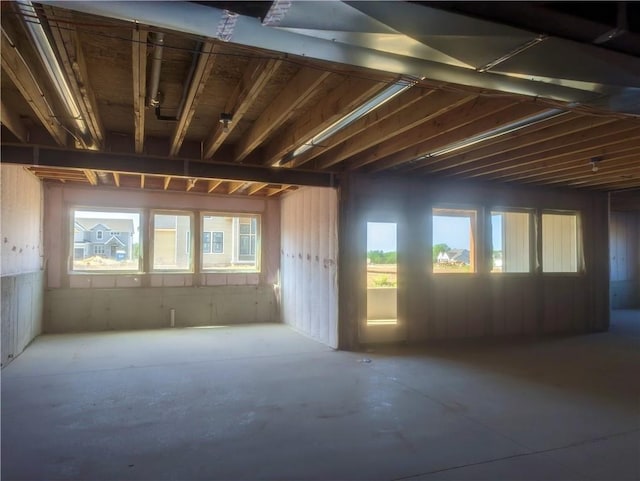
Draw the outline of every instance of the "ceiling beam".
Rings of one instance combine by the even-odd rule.
[[[234,161],[238,162],[242,161],[289,118],[294,111],[308,100],[315,90],[325,79],[331,75],[329,71],[322,71],[303,67],[277,96],[254,123],[244,137],[239,141],[235,151]]]
[[[251,196],[257,193],[269,185],[268,183],[253,183],[247,190],[247,195]]]
[[[281,185],[279,188],[269,189],[269,191],[267,195],[269,197],[273,196],[289,189],[292,186],[286,185]]]
[[[386,119],[404,110],[412,107],[429,95],[433,95],[436,91],[414,86],[392,98],[379,107],[334,134],[323,142],[326,145],[320,146],[316,146],[297,156],[290,162],[289,167],[298,167],[321,155],[326,155],[331,159],[329,152],[335,147],[344,142],[361,133],[374,128]],[[329,165],[327,167],[339,162],[337,159]]]
[[[228,189],[227,193],[229,194],[233,194],[246,184],[246,182],[242,181],[231,181],[229,182],[228,183]]]
[[[217,123],[211,135],[205,143],[204,158],[207,159],[211,158],[227,137],[238,124],[246,112],[255,101],[259,94],[282,64],[282,60],[272,59],[257,59],[251,61],[240,83],[239,82],[227,101],[224,112],[232,114],[232,120],[225,129],[222,123]]]
[[[145,185],[145,174],[140,174],[140,188],[143,189],[144,189]]]
[[[1,63],[2,69],[8,76],[18,89],[37,117],[58,145],[62,146],[66,145],[67,137],[67,133],[56,119],[55,115],[46,99],[45,95],[32,72],[27,65],[25,60],[2,27],[2,37],[0,50],[1,56]]]
[[[120,174],[117,172],[112,172],[113,178],[114,180],[114,184],[117,186],[115,187],[120,187]]]
[[[366,79],[348,77],[325,96],[321,97],[313,108],[265,146],[264,165],[272,165],[279,161],[286,155],[302,145],[363,103],[384,88],[387,84]]]
[[[192,190],[195,186],[197,182],[197,179],[192,178],[188,178],[187,180],[186,178],[186,192],[188,192]]]
[[[0,147],[0,155],[2,162],[35,166],[61,167],[110,171],[116,171],[122,174],[144,174],[161,176],[165,175],[213,180],[223,179],[262,182],[274,184],[306,185],[324,187],[336,187],[338,182],[332,173],[303,171],[292,169],[270,168],[232,163],[220,163],[196,161],[171,157],[129,154],[122,154],[31,146],[20,144],[3,143]]]
[[[10,109],[5,104],[3,99],[0,102],[1,107],[0,118],[1,123],[18,138],[21,142],[27,142],[28,136],[27,130],[24,124],[17,114]]]
[[[133,96],[135,139],[135,153],[140,154],[144,151],[145,116],[146,88],[147,39],[148,31],[136,28],[132,34],[132,56]]]
[[[203,43],[198,59],[184,104],[182,112],[179,112],[179,119],[172,137],[170,147],[170,156],[174,156],[178,154],[190,125],[199,102],[200,97],[204,90],[207,81],[216,62],[219,46],[211,41],[207,41]]]
[[[167,190],[172,179],[172,177],[170,176],[166,176],[164,179],[164,185],[163,183],[164,190]]]
[[[93,147],[102,148],[104,140],[104,129],[98,111],[96,98],[88,78],[88,72],[81,45],[70,11],[62,9],[55,9],[49,6],[43,5],[56,49],[73,95],[76,100],[92,141],[87,147]]]
[[[212,192],[219,186],[223,183],[223,180],[218,180],[220,179],[216,180],[210,180],[208,184],[208,187],[207,192],[210,193]]]
[[[97,175],[93,170],[87,169],[83,169],[83,171],[84,175],[91,185],[96,186],[98,185],[98,179]]]

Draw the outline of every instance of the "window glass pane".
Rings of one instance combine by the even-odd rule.
[[[432,240],[433,272],[438,273],[471,273],[476,271],[475,250],[476,210],[451,209],[435,208],[433,212],[433,236]]]
[[[530,272],[530,214],[523,212],[491,211],[493,253],[492,251],[492,272],[496,273],[505,272],[509,273]]]
[[[207,214],[202,216],[202,266],[204,270],[229,272],[230,271],[255,272],[260,270],[259,259],[259,216],[247,215]]]
[[[367,325],[397,324],[397,223],[377,222],[367,222]]]
[[[190,249],[187,243],[187,233],[191,231],[191,216],[188,214],[153,214],[153,270],[178,270],[182,271],[190,269],[192,264],[191,260]]]
[[[97,210],[93,211],[74,210],[72,215],[73,221],[73,239],[71,248],[73,253],[72,271],[140,271],[140,235],[139,231],[140,219],[140,213]]]
[[[577,214],[542,214],[542,248],[543,258],[542,260],[543,272],[578,272],[578,247]]]

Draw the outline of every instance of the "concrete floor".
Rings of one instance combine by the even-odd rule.
[[[640,311],[616,312],[617,322],[609,333],[538,340],[467,341],[409,348],[387,348],[365,353],[335,352],[280,325],[271,325],[42,336],[2,372],[2,480],[152,480],[172,479],[375,480],[454,480],[545,479],[615,480],[640,479]]]

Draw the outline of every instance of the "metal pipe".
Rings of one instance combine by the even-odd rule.
[[[164,41],[164,33],[159,32],[152,35],[152,43],[154,47],[153,49],[151,65],[151,71],[147,93],[148,91],[147,105],[153,107],[158,107],[160,104],[158,87],[159,89],[160,73],[163,53]]]

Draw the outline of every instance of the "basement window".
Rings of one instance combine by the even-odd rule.
[[[573,212],[564,212],[560,213],[542,213],[542,270],[546,273],[575,273],[579,271],[579,218],[577,213]]]
[[[72,209],[71,272],[141,272],[140,220],[141,216],[139,212],[127,210],[120,211],[110,210]]]
[[[432,239],[433,273],[476,273],[476,239],[477,210],[447,208],[433,208],[433,235]]]
[[[531,239],[530,234],[531,214],[527,212],[497,210],[491,212],[492,244],[492,273],[527,273],[531,271]]]
[[[193,268],[193,261],[191,245],[192,215],[189,213],[156,212],[152,213],[152,241],[153,261],[152,270],[157,271],[183,271],[191,272]]]
[[[218,213],[205,213],[202,217],[201,227],[202,251],[202,257],[201,261],[202,269],[211,272],[260,272],[260,216],[253,214],[244,214],[234,215]]]

